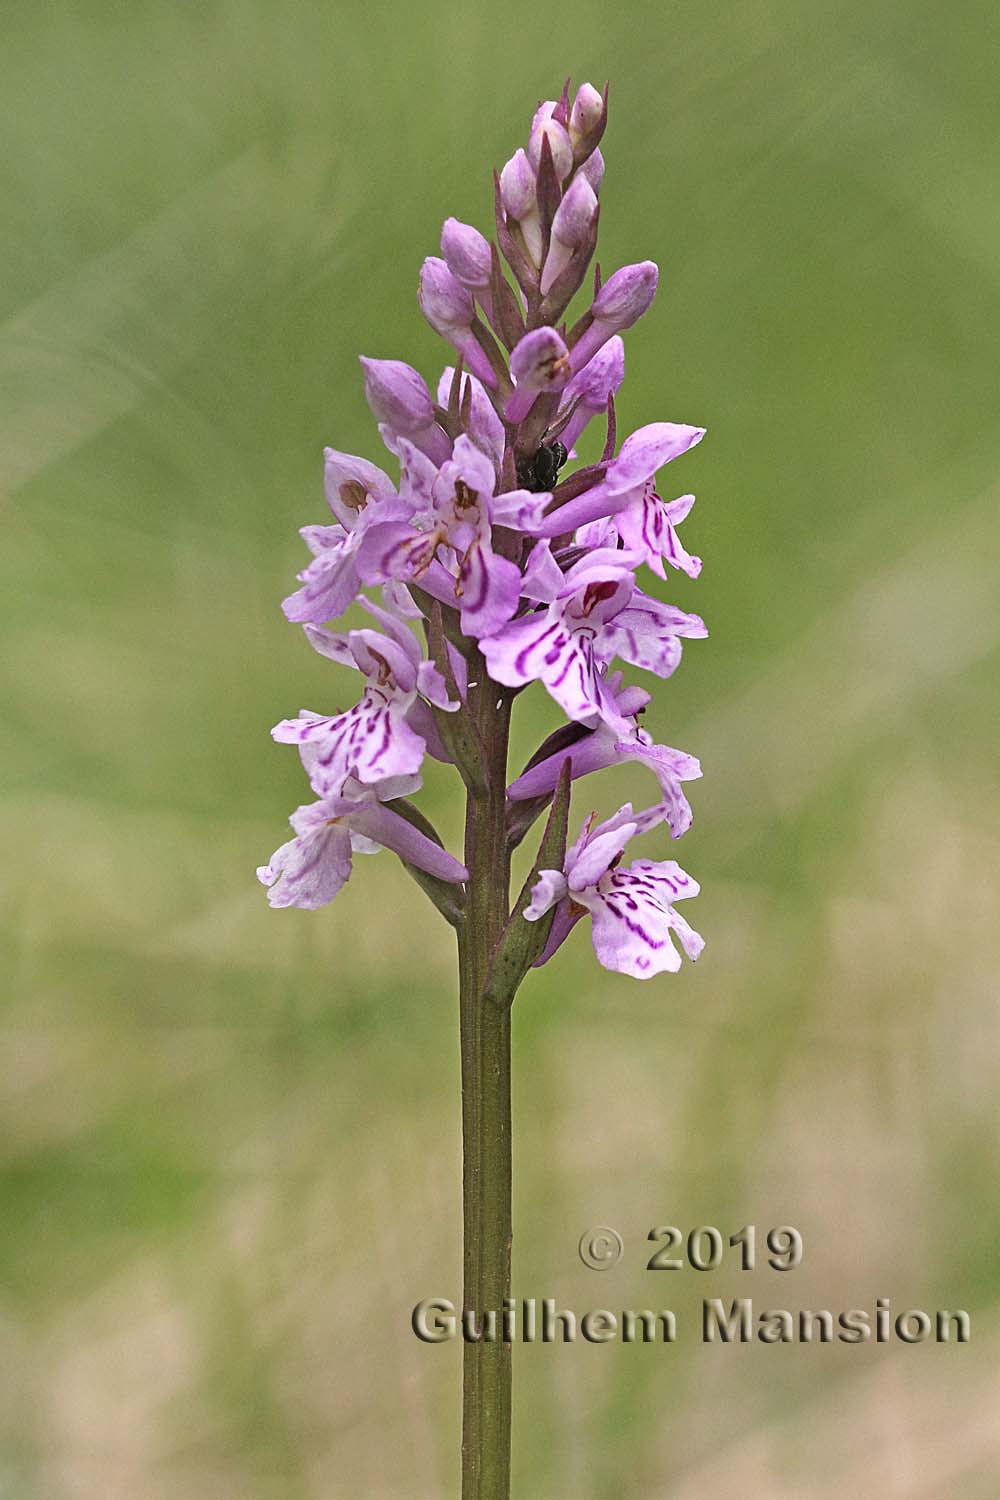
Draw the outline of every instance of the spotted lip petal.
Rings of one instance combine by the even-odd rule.
[[[609,970],[644,979],[663,972],[677,972],[682,960],[670,936],[675,932],[690,960],[698,959],[705,942],[673,908],[671,902],[698,894],[698,885],[673,861],[657,862],[640,859],[627,868],[608,871],[592,890],[580,894],[577,899],[591,911],[593,948],[600,963]]]
[[[318,909],[333,900],[350,876],[352,867],[351,832],[344,826],[319,827],[311,832],[288,841],[275,851],[267,865],[258,867],[257,877],[268,889],[268,902],[272,908],[298,907],[309,910]]]

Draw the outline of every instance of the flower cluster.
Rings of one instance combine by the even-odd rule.
[[[587,84],[537,108],[528,141],[495,177],[495,242],[452,217],[442,226],[441,255],[424,260],[418,300],[426,320],[454,352],[433,392],[413,367],[396,359],[362,358],[365,394],[400,478],[365,459],[327,448],[324,487],[333,522],[302,528],[312,558],[283,607],[320,654],[360,672],[365,687],[357,705],[329,716],[306,710],[274,727],[274,739],[297,745],[316,800],[292,814],[293,837],[258,872],[273,906],[317,907],[333,899],[350,874],[352,854],[394,850],[450,919],[461,922],[466,869],[412,804],[425,755],[456,764],[471,785],[476,736],[469,701],[485,688],[499,704],[534,682],[540,682],[568,719],[505,792],[513,845],[568,782],[617,763],[636,761],[654,773],[654,805],[635,814],[629,804],[601,824],[590,818],[573,845],[559,847],[560,869],[537,866],[511,922],[542,923],[534,963],[549,959],[579,917],[590,912],[596,957],[607,968],[642,978],[681,966],[672,935],[693,960],[703,943],[673,907],[699,887],[673,860],[621,862],[628,839],[661,826],[678,839],[692,822],[682,784],[701,775],[695,758],[654,742],[639,723],[650,694],[626,681],[616,662],[667,678],[680,662],[683,639],[705,636],[704,622],[645,593],[636,578],[642,566],[663,580],[668,566],[697,578],[701,561],[686,551],[677,534],[694,496],[663,500],[656,491],[658,473],[702,439],[703,428],[654,422],[617,443],[614,399],[624,377],[624,333],[646,312],[656,292],[657,267],[649,261],[623,267],[603,282],[597,267],[587,310],[569,327],[564,313],[587,279],[597,240],[607,97]],[[601,417],[608,426],[602,459],[561,476],[587,424]],[[372,623],[336,633],[328,624],[359,601]]]

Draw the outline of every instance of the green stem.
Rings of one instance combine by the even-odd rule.
[[[503,1300],[510,1294],[511,1222],[510,1007],[487,998],[491,958],[508,916],[510,872],[505,823],[505,794],[510,697],[487,677],[485,663],[478,655],[469,663],[469,711],[475,718],[485,753],[485,786],[468,790],[465,853],[469,873],[465,919],[459,931],[463,1144],[463,1310],[474,1314],[479,1329],[486,1312],[496,1310],[497,1336],[491,1341],[464,1342],[463,1372],[462,1500],[510,1500],[511,1348],[501,1340]]]

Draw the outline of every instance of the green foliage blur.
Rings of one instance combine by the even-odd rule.
[[[350,676],[315,656],[278,608],[306,554],[295,529],[323,519],[321,446],[380,456],[355,356],[403,357],[434,380],[445,354],[415,308],[416,271],[450,212],[489,231],[490,179],[566,75],[613,83],[600,256],[604,269],[651,256],[662,266],[658,303],[628,338],[620,430],[661,418],[707,425],[709,436],[665,481],[700,498],[683,532],[705,572],[658,590],[710,624],[649,710],[648,728],[703,760],[692,829],[675,853],[704,889],[686,913],[709,944],[699,965],[641,986],[598,969],[584,931],[517,998],[515,1036],[515,1291],[577,1309],[673,1307],[681,1330],[676,1347],[575,1346],[516,1349],[515,1493],[526,1500],[693,1500],[727,1492],[776,1500],[993,1500],[1000,1485],[998,1198],[998,561],[999,16],[987,6],[775,0],[677,5],[445,6],[10,0],[3,19],[0,288],[3,1079],[0,1089],[0,1494],[7,1500],[427,1500],[456,1493],[460,1347],[419,1345],[408,1320],[419,1297],[460,1295],[458,1056],[451,934],[389,855],[363,861],[336,905],[320,913],[272,912],[253,876],[308,793],[294,751],[271,744],[269,726],[302,706],[329,711],[352,700]],[[778,1307],[968,1307],[970,1347],[703,1348],[700,1298],[743,1296]],[[797,1272],[646,1272],[653,1225],[798,1225],[807,1251]],[[635,770],[577,788],[573,819],[653,790]],[[591,1223],[617,1226],[627,1252],[603,1277],[581,1266],[575,1245]],[[422,804],[457,848],[458,785],[432,767]],[[541,692],[520,699],[517,751],[524,759],[556,720]]]

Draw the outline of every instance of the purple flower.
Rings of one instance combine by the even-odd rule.
[[[618,536],[626,548],[637,553],[660,578],[665,577],[664,560],[693,578],[701,574],[701,559],[686,552],[675,529],[691,511],[695,497],[687,494],[667,503],[655,491],[655,475],[658,469],[700,442],[705,429],[670,423],[655,423],[639,430],[626,440],[618,457],[608,466],[602,490],[621,497],[625,503],[613,505],[610,520],[592,527],[586,525],[577,532],[577,541],[584,546],[607,546]],[[585,498],[595,504],[593,490]]]
[[[547,536],[561,535],[594,521],[629,509],[633,512],[630,533],[639,539],[636,549],[645,561],[656,559],[654,570],[664,577],[659,556],[679,547],[676,535],[669,537],[666,528],[683,518],[677,513],[671,522],[660,510],[664,503],[654,494],[653,478],[658,470],[700,442],[706,430],[683,424],[659,422],[639,429],[625,440],[617,457],[608,464],[604,479],[547,516],[541,533]]]
[[[476,638],[495,632],[514,615],[521,593],[521,571],[515,563],[493,552],[492,525],[533,532],[542,523],[544,508],[551,496],[518,490],[494,496],[495,474],[491,460],[464,434],[455,441],[453,458],[441,467],[432,481],[430,492],[408,522],[374,526],[368,531],[359,554],[359,569],[366,582],[382,582],[389,578],[416,579],[442,600],[458,606],[463,633]]]
[[[536,176],[524,150],[519,148],[505,165],[500,174],[500,184],[501,200],[506,214],[516,222],[520,222],[536,209]]]
[[[387,847],[406,861],[446,882],[458,883],[468,878],[468,871],[456,859],[378,799],[377,790],[348,781],[339,794],[328,794],[317,802],[299,807],[289,820],[296,836],[273,852],[268,863],[257,870],[258,879],[267,887],[270,906],[315,909],[331,902],[351,875],[353,853],[374,853]]]
[[[571,111],[569,123],[569,133],[574,146],[586,140],[599,125],[604,115],[605,106],[602,94],[589,83],[584,83],[578,88]]]
[[[545,799],[552,799],[526,919],[554,912],[544,934],[510,919],[487,931],[492,986],[513,988],[531,963],[551,957],[579,916],[591,912],[594,948],[605,967],[643,977],[681,966],[675,938],[693,959],[703,946],[673,906],[698,888],[672,861],[621,863],[627,839],[664,823],[676,840],[692,825],[685,784],[702,774],[696,758],[655,740],[641,724],[650,693],[626,682],[617,661],[668,678],[680,663],[683,639],[705,636],[703,620],[642,592],[635,575],[643,563],[662,579],[668,565],[696,578],[702,565],[679,541],[694,496],[663,500],[656,487],[659,470],[702,440],[702,427],[654,421],[628,436],[616,454],[615,398],[625,373],[623,331],[634,325],[654,300],[659,272],[651,260],[624,266],[600,285],[582,318],[569,310],[596,248],[608,92],[566,82],[559,98],[538,105],[527,140],[495,178],[495,240],[453,216],[443,222],[439,256],[426,257],[419,272],[419,305],[429,325],[457,351],[433,393],[417,370],[402,360],[362,358],[365,393],[386,448],[399,463],[398,484],[368,460],[326,449],[325,490],[333,522],[301,530],[313,556],[283,608],[322,656],[362,673],[361,701],[330,716],[304,709],[272,730],[277,741],[296,744],[318,801],[292,815],[293,836],[260,871],[272,905],[318,906],[333,898],[350,873],[353,853],[395,848],[447,920],[476,943],[483,905],[449,889],[468,877],[417,810],[398,800],[419,789],[425,755],[456,766],[472,799],[506,780],[508,692],[539,682],[568,717],[508,787],[506,844],[522,839]],[[656,777],[658,801],[641,813],[628,805],[601,824],[594,814],[565,854],[567,783],[625,762],[643,766]],[[487,848],[472,817],[466,844],[473,891],[505,881],[497,844]],[[608,419],[604,455],[590,467],[562,472],[592,418]],[[364,626],[337,631],[327,623],[359,601],[372,618]],[[380,586],[381,605],[364,595]]]
[[[556,909],[550,935],[537,964],[545,963],[563,942],[577,920],[589,911],[592,921],[592,943],[599,962],[609,970],[644,979],[665,971],[677,972],[682,961],[670,935],[675,932],[687,957],[695,961],[705,946],[703,940],[674,909],[673,902],[699,894],[699,885],[673,861],[636,860],[625,869],[618,865],[628,839],[658,822],[662,811],[657,808],[635,815],[628,803],[611,818],[595,826],[590,818],[573,846],[567,852],[562,871],[542,870],[524,914],[526,920],[537,921],[555,905]]]
[[[522,589],[527,597],[549,603],[548,607],[510,621],[503,629],[479,642],[492,678],[509,686],[522,686],[539,679],[571,719],[592,725],[602,721],[626,740],[631,730],[608,691],[600,669],[615,656],[663,676],[670,676],[681,658],[681,636],[696,637],[707,635],[703,621],[647,596],[636,588],[632,569],[639,560],[632,554],[609,549],[596,551],[578,561],[563,575],[544,541],[533,549]]]
[[[282,608],[290,621],[322,623],[341,615],[354,601],[362,588],[357,566],[357,554],[366,530],[374,518],[387,519],[408,513],[387,475],[375,465],[362,458],[329,448],[325,450],[325,495],[338,524],[304,527],[299,532],[314,555],[313,560],[298,576],[304,587],[284,600]]]
[[[595,148],[578,169],[578,173],[588,181],[595,194],[599,196],[605,172],[605,163],[604,158],[599,148]]]
[[[656,775],[660,786],[661,802],[672,837],[679,838],[692,824],[691,808],[682,790],[681,782],[699,778],[703,772],[697,759],[681,751],[654,743],[651,736],[639,726],[638,716],[650,701],[650,694],[638,687],[621,688],[621,673],[616,673],[606,680],[606,691],[622,721],[631,721],[631,732],[626,736],[603,721],[587,734],[530,767],[508,789],[508,796],[515,801],[532,799],[553,791],[558,782],[564,763],[569,761],[571,780],[628,760],[644,764]]]
[[[366,605],[385,630],[361,629],[339,634],[310,625],[305,628],[312,645],[324,656],[359,670],[367,680],[363,698],[353,709],[328,718],[303,709],[297,719],[283,720],[271,730],[277,742],[313,746],[309,772],[314,790],[322,796],[338,789],[349,775],[365,785],[418,774],[426,749],[426,738],[413,726],[413,710],[420,696],[446,711],[456,711],[460,704],[449,699],[444,682],[434,665],[422,658],[416,638],[406,626],[370,603]]]

